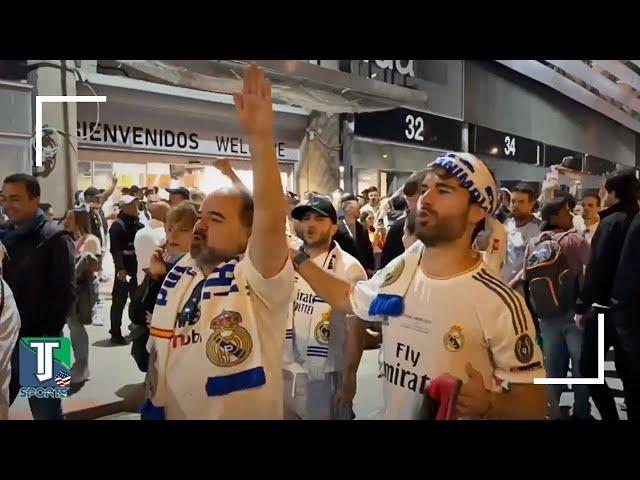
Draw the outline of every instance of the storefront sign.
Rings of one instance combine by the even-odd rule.
[[[542,150],[542,144],[533,140],[509,133],[474,125],[470,125],[469,136],[469,152],[535,165],[540,164],[539,160]]]
[[[415,77],[414,64],[414,60],[374,60],[375,64],[381,68],[388,70],[394,71],[402,75],[407,75],[411,77]]]
[[[197,154],[208,156],[250,157],[248,141],[242,137],[226,135],[213,135],[209,138],[203,138],[197,133],[185,131],[176,131],[168,129],[149,128],[111,123],[98,123],[83,121],[78,123],[78,136],[85,137],[92,133],[86,140],[80,140],[80,144],[108,146],[180,153]],[[284,142],[275,142],[275,148],[278,160],[299,160],[299,149],[287,147]]]
[[[461,150],[462,134],[462,123],[456,120],[429,114],[424,112],[416,111],[402,108],[392,110],[358,114],[354,115],[354,135],[359,136],[379,139],[419,146],[457,151]]]

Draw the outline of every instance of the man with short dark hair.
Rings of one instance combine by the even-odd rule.
[[[533,341],[533,323],[521,297],[506,285],[486,271],[478,254],[470,248],[478,223],[497,208],[498,198],[495,181],[486,165],[472,154],[452,152],[433,161],[421,184],[416,221],[416,235],[419,240],[370,280],[353,285],[325,271],[302,252],[290,252],[297,271],[321,298],[333,307],[369,321],[384,322],[384,396],[387,419],[422,419],[435,417],[428,389],[430,382],[448,374],[465,382],[460,389],[454,409],[457,415],[464,418],[515,419],[542,419],[545,415],[545,388],[532,382],[534,378],[544,376],[541,351]]]
[[[363,351],[364,324],[359,318],[334,310],[316,294],[302,278],[296,276],[285,338],[284,373],[284,391],[285,419],[350,420],[354,417],[352,403],[356,390],[356,375]],[[337,230],[337,213],[331,202],[324,197],[316,197],[312,202],[297,206],[292,213],[292,217],[300,221],[305,250],[316,264],[349,282],[354,283],[367,279],[366,273],[356,258],[343,251],[332,239]]]
[[[190,197],[190,193],[188,189],[184,187],[179,187],[177,188],[167,188],[166,190],[169,194],[169,203],[172,208],[176,206],[184,201],[189,201]]]
[[[601,206],[601,198],[596,194],[584,195],[581,202],[583,210],[582,215],[586,228],[584,231],[584,236],[590,244],[600,223],[600,218],[599,213]]]
[[[2,263],[3,277],[12,290],[21,319],[20,337],[61,337],[66,318],[75,301],[75,248],[69,233],[45,218],[43,211],[39,209],[40,185],[35,177],[25,174],[16,174],[5,178],[2,188],[2,205],[10,223],[0,226],[0,240],[7,252]],[[63,419],[61,399],[31,397],[29,402],[34,419]],[[15,399],[19,391],[19,349],[16,345],[12,359],[12,375],[10,387],[10,403]]]
[[[338,231],[334,239],[344,251],[357,259],[367,272],[369,276],[373,274],[375,269],[375,263],[372,245],[367,232],[358,220],[360,216],[360,208],[356,197],[352,194],[347,193],[342,196],[340,204],[340,209],[344,214],[338,218]]]
[[[624,243],[630,224],[639,211],[638,200],[638,181],[634,169],[626,169],[613,172],[607,175],[604,187],[606,194],[603,204],[608,208],[600,212],[600,223],[591,243],[591,255],[586,271],[582,290],[576,302],[575,322],[584,329],[584,337],[580,367],[581,374],[588,378],[598,377],[598,335],[597,320],[599,312],[605,314],[605,353],[612,345],[615,351],[619,351],[619,340],[615,328],[610,307],[612,291]],[[607,384],[590,385],[590,392],[603,420],[618,420],[619,417],[613,396]],[[616,355],[615,359],[617,371],[624,385],[627,368],[624,355]]]
[[[511,191],[511,217],[506,220],[504,224],[507,234],[507,251],[506,258],[502,272],[502,280],[523,295],[521,282],[524,262],[524,252],[529,241],[540,233],[540,222],[533,214],[533,209],[537,198],[532,188],[526,184],[520,183]]]
[[[368,203],[361,208],[361,212],[370,211],[373,215],[376,219],[380,206],[380,195],[376,186],[370,186],[366,191],[366,195]]]

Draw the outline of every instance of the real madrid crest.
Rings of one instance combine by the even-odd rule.
[[[210,327],[213,331],[206,344],[206,354],[209,360],[215,365],[221,367],[229,367],[237,365],[247,359],[252,350],[252,341],[251,336],[247,330],[240,325],[242,318],[238,312],[222,310],[223,312],[210,321]]]
[[[404,258],[400,258],[400,259],[393,267],[389,272],[384,271],[381,273],[385,275],[383,282],[379,287],[385,287],[394,283],[399,279],[405,267],[405,263]]]
[[[529,335],[525,333],[518,337],[515,347],[515,354],[520,363],[525,364],[529,363],[532,360],[534,352],[534,345],[533,341]]]
[[[463,348],[464,344],[464,337],[462,331],[462,327],[458,325],[454,325],[444,336],[443,341],[445,347],[448,351],[453,352],[458,352]]]
[[[328,344],[330,337],[330,323],[331,311],[322,313],[322,319],[318,323],[315,328],[314,332],[316,341],[320,344]]]

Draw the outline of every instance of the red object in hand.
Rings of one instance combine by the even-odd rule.
[[[462,386],[462,381],[456,377],[449,374],[444,374],[431,380],[427,386],[425,394],[431,398],[437,407],[437,411],[435,416],[435,420],[456,420],[456,404],[459,392]]]

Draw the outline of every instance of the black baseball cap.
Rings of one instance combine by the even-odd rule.
[[[352,193],[344,193],[341,198],[341,204],[348,201],[356,201],[357,203],[357,196]]]
[[[129,188],[129,192],[130,194],[134,194],[141,191],[141,188],[136,185],[134,185]]]
[[[182,196],[185,200],[189,200],[190,198],[190,194],[187,188],[183,187],[178,187],[180,188],[176,188],[170,189],[172,188],[168,188],[165,190],[171,194],[178,194]]]
[[[100,195],[100,191],[96,188],[92,186],[92,187],[87,188],[84,192],[84,194],[85,198],[89,196],[96,196]]]
[[[337,224],[337,212],[329,199],[319,196],[314,196],[309,202],[298,206],[291,211],[291,217],[297,220],[301,220],[308,211],[313,211],[323,216],[329,217],[331,219],[333,224]]]

